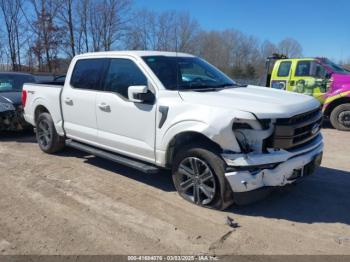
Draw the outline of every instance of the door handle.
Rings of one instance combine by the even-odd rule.
[[[73,100],[71,98],[67,97],[68,98],[64,98],[66,99],[64,100],[66,104],[71,105],[73,105]]]
[[[98,104],[98,106],[101,110],[105,111],[110,112],[110,106],[105,103],[100,103],[102,104]]]

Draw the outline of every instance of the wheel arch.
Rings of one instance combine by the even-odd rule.
[[[63,128],[62,121],[61,109],[59,103],[51,103],[46,100],[39,97],[39,98],[35,99],[31,105],[30,113],[32,117],[33,126],[36,126],[36,122],[40,114],[45,112],[49,114],[52,118],[56,129],[58,134],[62,136],[65,135]]]
[[[171,167],[174,157],[180,148],[185,145],[189,143],[194,144],[202,144],[209,145],[214,150],[218,152],[222,152],[223,150],[220,145],[215,142],[205,135],[197,131],[185,131],[175,135],[170,141],[167,146],[165,159],[166,161],[166,167]]]
[[[328,104],[324,111],[324,115],[328,117],[329,117],[334,108],[335,108],[340,105],[342,104],[349,103],[350,103],[350,97],[346,96],[348,97],[342,97],[335,100]]]
[[[51,114],[50,113],[50,112],[44,105],[38,104],[40,105],[37,105],[34,111],[34,123],[36,124],[38,118],[40,114],[45,113]]]

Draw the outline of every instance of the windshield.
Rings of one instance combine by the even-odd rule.
[[[236,85],[236,83],[213,66],[201,59],[196,57],[179,57],[157,56],[146,56],[142,58],[152,70],[162,83],[166,89],[173,90],[187,90],[200,89],[223,88],[223,87]]]
[[[34,83],[35,81],[34,77],[30,75],[26,75],[8,74],[0,74],[0,92],[21,92],[23,87],[24,82],[25,83]]]
[[[349,71],[348,71],[340,66],[334,63],[330,60],[329,59],[326,59],[322,60],[323,63],[330,68],[333,72],[338,73],[345,74],[349,74]]]

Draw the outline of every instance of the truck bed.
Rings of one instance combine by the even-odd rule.
[[[55,124],[56,129],[59,134],[63,134],[61,113],[60,96],[63,85],[45,84],[24,84],[23,89],[24,92],[27,92],[27,97],[26,104],[24,108],[24,116],[25,120],[34,126],[36,125],[35,120],[35,110],[39,110],[36,105],[41,105],[40,109],[48,111],[51,115]]]

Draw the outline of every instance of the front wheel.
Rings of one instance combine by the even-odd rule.
[[[55,153],[63,149],[65,145],[65,141],[64,137],[59,136],[55,128],[54,123],[50,114],[48,113],[41,113],[38,118],[36,124],[36,135],[37,141],[41,150],[45,152],[50,154]]]
[[[348,131],[350,131],[350,104],[348,103],[344,104],[339,105],[333,109],[330,115],[330,120],[333,127],[339,130]]]
[[[233,203],[232,191],[225,177],[225,164],[218,154],[211,150],[210,147],[193,145],[185,147],[176,154],[172,170],[174,184],[178,192],[184,199],[197,205],[221,210],[224,209]]]

